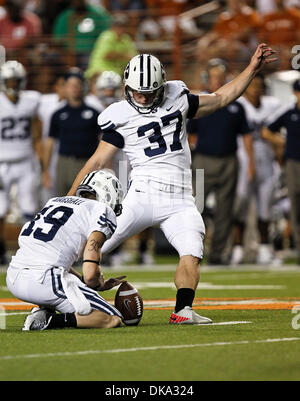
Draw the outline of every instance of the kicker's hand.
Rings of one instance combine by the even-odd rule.
[[[277,61],[277,57],[269,57],[276,53],[277,52],[270,47],[269,47],[264,43],[260,44],[259,44],[254,54],[251,59],[250,65],[255,73],[259,72],[264,66],[273,62]]]

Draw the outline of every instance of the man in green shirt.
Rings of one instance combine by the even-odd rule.
[[[122,76],[125,68],[129,60],[137,54],[135,43],[131,37],[126,31],[128,19],[125,15],[116,15],[113,19],[111,28],[100,34],[94,46],[89,62],[88,68],[85,74],[87,78],[92,78],[98,75],[104,71],[113,71]]]
[[[78,66],[85,69],[87,65],[90,53],[94,45],[95,41],[101,33],[110,28],[111,24],[111,18],[109,14],[105,9],[93,7],[86,3],[86,0],[72,0],[71,7],[63,11],[55,20],[53,32],[54,38],[60,41],[70,52],[74,54],[75,58],[74,62]]]

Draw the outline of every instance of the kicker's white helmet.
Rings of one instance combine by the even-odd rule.
[[[26,71],[23,65],[16,61],[13,60],[5,62],[1,67],[0,70],[0,76],[1,90],[2,90],[12,95],[16,95],[20,92],[18,91],[25,89],[26,83]],[[8,88],[6,85],[6,81],[9,79],[15,79],[19,82],[16,88]]]
[[[163,67],[159,60],[155,56],[148,54],[141,54],[132,58],[125,69],[124,73],[125,95],[128,102],[141,113],[145,114],[149,113],[163,102],[164,98],[166,75]],[[150,104],[142,104],[137,102],[133,95],[133,90],[143,94],[154,94]]]
[[[111,207],[117,216],[122,213],[122,207],[123,193],[122,186],[120,182],[117,177],[108,171],[104,170],[96,170],[86,175],[78,187],[76,192],[76,196],[81,196],[85,193],[90,193],[95,196],[97,201],[104,203]]]
[[[106,107],[115,102],[121,100],[122,94],[122,79],[120,75],[113,71],[104,71],[98,78],[96,82],[95,86],[99,99],[103,102]]]

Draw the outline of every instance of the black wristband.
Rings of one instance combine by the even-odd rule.
[[[83,260],[82,263],[88,262],[97,264],[98,266],[100,262],[95,260]]]

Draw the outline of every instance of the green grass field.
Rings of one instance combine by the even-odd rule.
[[[136,285],[145,302],[143,318],[139,326],[100,330],[92,329],[70,329],[39,332],[22,332],[21,327],[28,311],[11,309],[1,313],[0,381],[20,380],[25,381],[63,380],[130,381],[235,381],[250,380],[263,381],[300,380],[300,315],[299,270],[290,266],[275,270],[255,268],[209,270],[207,266],[201,274],[200,284],[196,293],[195,308],[198,313],[213,319],[214,324],[205,326],[173,326],[168,324],[176,292],[173,284],[173,271],[163,266],[162,271],[157,268],[111,272],[105,271],[106,277],[125,273],[129,282]],[[4,299],[13,298],[5,286],[5,272],[0,277],[0,302],[4,305]],[[113,301],[115,291],[110,291],[103,295]],[[298,304],[299,312],[291,309]]]

